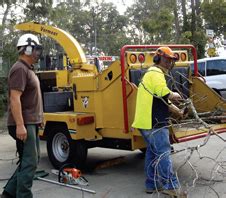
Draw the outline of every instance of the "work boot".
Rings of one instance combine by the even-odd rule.
[[[170,190],[164,190],[160,192],[163,194],[169,195],[175,198],[187,198],[187,192],[177,189],[174,189]]]

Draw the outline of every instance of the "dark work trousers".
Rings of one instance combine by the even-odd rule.
[[[39,159],[40,148],[39,147],[38,129],[38,125],[32,124],[28,124],[30,125],[25,125],[25,126],[27,130],[27,140],[24,142],[16,138],[16,126],[8,126],[9,133],[16,141],[16,145],[19,156],[19,162],[18,166],[16,170],[4,188],[4,192],[5,191],[13,197],[20,198],[32,198],[33,196],[31,190],[33,182],[33,180],[36,170]]]

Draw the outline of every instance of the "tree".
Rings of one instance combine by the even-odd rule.
[[[181,0],[181,5],[183,20],[183,24],[182,28],[183,26],[182,31],[185,32],[189,30],[189,28],[188,19],[186,5],[187,5],[186,2],[188,1],[184,0]]]
[[[201,2],[200,0],[192,0],[188,1],[182,0],[158,0],[154,1],[148,0],[137,0],[134,5],[129,8],[128,14],[130,18],[130,22],[141,32],[143,31],[143,35],[148,34],[148,36],[144,36],[145,42],[157,43],[161,44],[170,43],[187,43],[195,45],[195,47],[199,49],[198,52],[198,57],[203,57],[204,53],[204,48],[206,40],[205,33],[202,23],[203,23],[200,6]]]
[[[2,24],[0,25],[2,25],[1,30],[3,34],[4,32],[6,23],[7,17],[10,11],[11,5],[11,1],[9,0],[5,1],[1,0],[0,2],[0,6],[2,7],[4,11],[3,12]],[[5,9],[3,8],[6,7]]]
[[[15,0],[1,0],[0,3],[0,8],[1,6],[3,12],[3,16],[0,27],[0,31],[1,35],[0,44],[1,48],[0,49],[0,55],[3,59],[3,65],[1,73],[1,76],[6,76],[8,72],[9,64],[15,61],[17,53],[15,53],[16,46],[15,41],[16,36],[13,30],[13,27],[15,23],[15,19],[14,10],[13,8],[15,8],[18,2]]]
[[[123,43],[126,39],[126,35],[125,28],[127,25],[127,18],[119,14],[115,6],[111,3],[103,3],[105,2],[99,3],[95,3],[97,4],[87,5],[86,9],[78,11],[74,16],[72,20],[72,33],[80,42],[84,44],[87,52],[92,55],[100,51],[104,52],[105,54],[114,55],[119,55],[119,47],[117,43]]]
[[[202,25],[202,21],[200,9],[200,0],[191,0],[191,11],[192,9],[191,18],[191,26],[190,24],[192,36],[191,39],[191,43],[195,46],[197,50],[198,56],[200,58],[204,56],[205,50],[206,38],[204,29]]]
[[[115,6],[111,3],[102,3],[102,4],[98,6],[97,20],[96,24],[97,38],[97,43],[98,41],[97,47],[103,51],[107,54],[112,55],[119,55],[119,50],[122,46],[123,45],[119,46],[119,44],[124,43],[123,46],[125,41],[129,41],[126,38],[126,34],[125,29],[127,25],[127,18],[124,16],[120,15]]]
[[[150,1],[145,1],[137,0],[132,6],[128,8],[126,12],[129,19],[129,24],[127,24],[131,27],[129,30],[130,36],[132,40],[133,43],[144,44],[146,39],[149,39],[149,36],[147,36],[145,31],[143,27],[143,24],[144,20],[149,18],[149,7],[151,7]]]
[[[59,3],[55,8],[53,8],[50,14],[50,18],[52,23],[52,25],[59,27],[64,30],[70,32],[71,32],[74,18],[75,18],[81,14],[83,5],[81,4],[79,0],[77,1],[70,2],[68,1]],[[79,20],[82,20],[82,18],[79,18]]]
[[[174,3],[173,13],[174,15],[175,31],[176,38],[175,36],[175,42],[178,43],[180,39],[181,33],[180,20],[178,11],[179,9],[178,10],[178,5],[179,1],[175,0]]]
[[[143,25],[144,30],[145,30],[149,33],[151,38],[150,40],[152,43],[156,43],[160,44],[163,43],[172,42],[172,34],[173,16],[171,11],[167,9],[162,9],[157,13],[155,14],[155,18],[151,18],[147,20],[144,20]]]
[[[144,38],[146,43],[148,42],[155,43],[160,43],[173,42],[175,33],[173,30],[174,26],[176,23],[174,16],[174,10],[176,6],[175,0],[158,0],[154,1],[150,0],[137,0],[134,5],[129,8],[128,11],[128,15],[130,18],[130,23],[133,23],[136,28],[138,29],[139,35],[144,34],[139,38]],[[144,43],[144,40],[140,40],[140,43]],[[177,26],[178,24],[180,22],[177,22]],[[179,29],[178,27],[178,31],[179,33]]]
[[[44,22],[48,22],[49,17],[52,10],[53,1],[51,0],[46,1],[44,0],[29,0],[29,2],[26,6],[24,10],[24,13],[26,16],[24,20],[27,22],[28,21],[35,21],[40,23]]]
[[[78,42],[82,43],[83,42],[79,39],[78,38],[78,36],[74,34],[73,29],[74,24],[73,23],[74,19],[76,16],[80,16],[80,20],[81,22],[82,18],[81,16],[83,12],[81,7],[80,1],[79,0],[77,1],[64,1],[59,3],[55,8],[51,10],[50,15],[50,25],[52,25],[58,27],[71,34],[78,40]],[[47,48],[47,53],[50,51],[56,51],[61,50],[59,51],[63,52],[63,50],[56,42],[49,39],[50,38],[45,38],[45,42],[47,45],[48,46],[44,46],[45,51]]]
[[[226,32],[226,15],[225,17],[226,9],[226,1],[222,0],[217,0],[207,1],[205,0],[201,5],[201,9],[205,23],[205,27],[208,29],[213,29],[217,36],[218,35],[222,34]]]

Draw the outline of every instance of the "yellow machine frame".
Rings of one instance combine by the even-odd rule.
[[[137,90],[137,86],[129,80],[129,72],[130,68],[137,69],[149,67],[152,60],[153,54],[149,52],[143,52],[145,58],[149,62],[132,64],[128,57],[132,53],[129,49],[144,49],[151,48],[155,49],[160,46],[124,46],[121,50],[121,62],[116,60],[107,68],[100,73],[97,72],[95,65],[87,64],[85,55],[79,43],[68,33],[58,28],[31,22],[16,25],[15,28],[20,30],[33,32],[48,36],[55,40],[63,47],[69,58],[70,63],[73,65],[72,70],[44,71],[37,72],[41,82],[50,79],[56,81],[57,93],[62,93],[66,90],[71,92],[73,96],[72,105],[74,110],[59,112],[44,112],[44,128],[40,130],[40,137],[46,140],[50,150],[55,139],[59,146],[59,152],[50,151],[49,157],[53,165],[57,167],[71,160],[74,152],[77,156],[77,163],[79,164],[81,150],[85,150],[95,146],[132,150],[145,148],[145,144],[143,139],[138,130],[131,128],[134,116]],[[211,98],[211,101],[205,104],[194,102],[195,107],[201,111],[199,112],[213,110],[217,105],[226,110],[225,102],[219,96],[197,77],[190,80],[190,93],[199,93]],[[189,132],[174,128],[172,130],[174,138],[174,142],[181,142],[197,138],[205,135],[206,131],[190,130]],[[173,48],[187,47],[191,48],[197,65],[196,52],[194,46],[169,45]],[[226,125],[222,124],[215,127],[220,132],[225,131]],[[75,149],[72,151],[75,145],[79,145],[79,152]],[[62,149],[63,156],[57,157],[61,150]],[[135,55],[139,52],[133,52]],[[52,140],[48,143],[49,139]]]

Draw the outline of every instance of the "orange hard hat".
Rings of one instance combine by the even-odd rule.
[[[163,47],[159,47],[156,51],[155,54],[158,55],[171,58],[173,59],[177,59],[177,58],[174,54],[172,50],[168,47],[166,46],[161,46]]]

